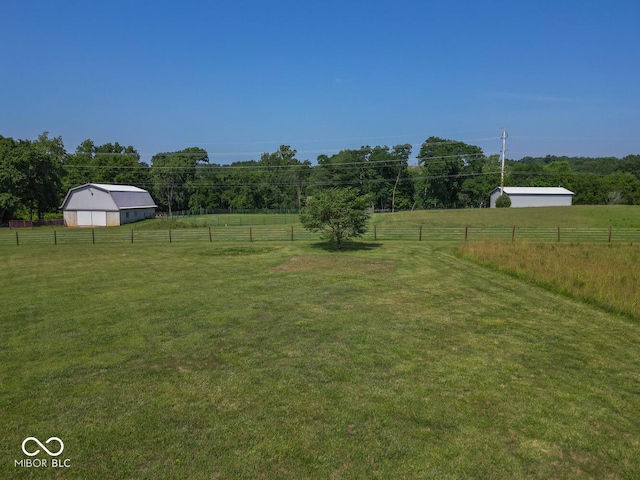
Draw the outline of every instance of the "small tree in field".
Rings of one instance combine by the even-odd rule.
[[[363,235],[367,230],[366,224],[369,218],[368,203],[364,197],[359,196],[356,190],[352,188],[335,188],[326,190],[309,199],[300,216],[301,222],[304,228],[313,232],[320,232],[322,239],[335,243],[337,250],[341,249],[343,242]]]
[[[495,204],[496,208],[507,208],[511,206],[511,201],[509,196],[505,194],[503,194],[497,199]]]

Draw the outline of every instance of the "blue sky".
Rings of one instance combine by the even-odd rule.
[[[637,0],[473,1],[282,0],[160,1],[112,0],[108,2],[0,0],[2,61],[0,69],[0,135],[33,139],[45,130],[53,136],[61,135],[69,152],[88,137],[98,144],[113,142],[134,146],[147,161],[154,153],[194,146],[205,148],[216,163],[259,158],[261,152],[276,150],[282,143],[298,150],[301,161],[363,145],[414,144],[414,154],[429,135],[460,140],[482,147],[486,154],[500,153],[502,128],[508,128],[508,158],[545,155],[620,156],[640,153],[640,5]]]

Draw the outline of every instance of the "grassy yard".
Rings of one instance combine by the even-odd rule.
[[[0,414],[0,478],[134,478],[139,479],[290,478],[639,478],[640,434],[640,327],[639,323],[476,264],[456,254],[457,246],[410,242],[367,242],[338,255],[316,244],[304,241],[157,245],[35,245],[0,249],[0,287],[4,300],[0,316]],[[13,466],[22,457],[21,444],[27,436],[62,438],[71,467],[46,470]]]

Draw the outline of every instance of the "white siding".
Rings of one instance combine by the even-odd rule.
[[[511,203],[511,207],[517,208],[522,207],[568,206],[572,205],[573,192],[561,187],[504,187],[504,194],[509,196]],[[490,207],[495,209],[495,204],[500,195],[500,188],[498,187],[491,192],[490,199]]]
[[[533,207],[556,206],[572,206],[572,195],[519,195],[509,194],[511,201],[511,207]]]

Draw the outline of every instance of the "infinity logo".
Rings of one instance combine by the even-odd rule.
[[[29,456],[33,456],[37,455],[40,451],[39,449],[34,452],[28,452],[25,446],[29,441],[33,441],[50,456],[57,456],[61,454],[64,449],[64,445],[61,439],[57,437],[51,437],[44,443],[48,444],[52,441],[56,441],[60,444],[60,448],[58,452],[52,452],[36,438],[34,437],[27,437],[22,443],[22,449],[25,454]]]

